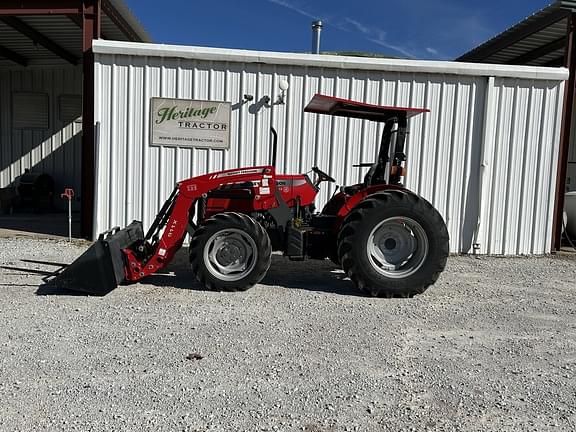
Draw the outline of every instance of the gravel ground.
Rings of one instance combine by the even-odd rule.
[[[199,290],[187,268],[185,253],[179,255],[167,273],[154,276],[142,283],[121,287],[103,298],[64,294],[41,288],[41,275],[24,269],[46,271],[52,267],[29,261],[71,262],[87,245],[25,238],[0,238],[0,431],[52,430],[249,431],[268,430],[322,432],[335,431],[576,430],[576,259],[572,256],[536,258],[490,258],[452,257],[439,282],[423,295],[410,299],[376,299],[359,296],[348,280],[328,262],[289,262],[277,255],[264,282],[244,293],[218,293]]]

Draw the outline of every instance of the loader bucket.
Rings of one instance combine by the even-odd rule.
[[[95,295],[105,295],[114,289],[125,280],[124,265],[125,261],[123,249],[128,248],[136,242],[144,239],[142,223],[138,221],[134,221],[127,227],[121,230],[117,227],[100,235],[98,240],[76,260],[62,270],[47,278],[47,283],[58,288]]]

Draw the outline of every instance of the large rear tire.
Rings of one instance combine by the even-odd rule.
[[[260,224],[247,215],[229,212],[217,214],[207,220],[194,232],[189,249],[189,256],[192,269],[200,283],[209,290],[226,291],[245,291],[260,281],[265,275],[270,266],[272,249],[268,234]]]
[[[449,237],[445,223],[438,211],[425,199],[409,192],[395,190],[376,193],[361,201],[344,219],[338,238],[338,253],[343,269],[360,290],[373,296],[396,297],[410,297],[422,293],[439,278],[440,273],[444,270],[449,252]]]

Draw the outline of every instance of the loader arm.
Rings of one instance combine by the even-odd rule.
[[[237,183],[253,182],[255,191],[254,202],[255,210],[268,210],[278,208],[281,204],[277,199],[274,166],[262,166],[228,170],[196,177],[179,182],[155,219],[145,238],[145,248],[153,252],[142,257],[141,251],[128,248],[123,250],[125,257],[125,275],[127,281],[136,281],[156,272],[168,265],[182,245],[188,228],[190,212],[200,198],[206,197],[208,193],[226,185]]]

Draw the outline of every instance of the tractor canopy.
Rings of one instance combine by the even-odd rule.
[[[425,108],[411,108],[382,106],[370,104],[318,94],[315,94],[303,111],[307,112],[354,118],[364,119],[381,122],[385,122],[392,118],[409,118],[422,113],[431,111]]]

